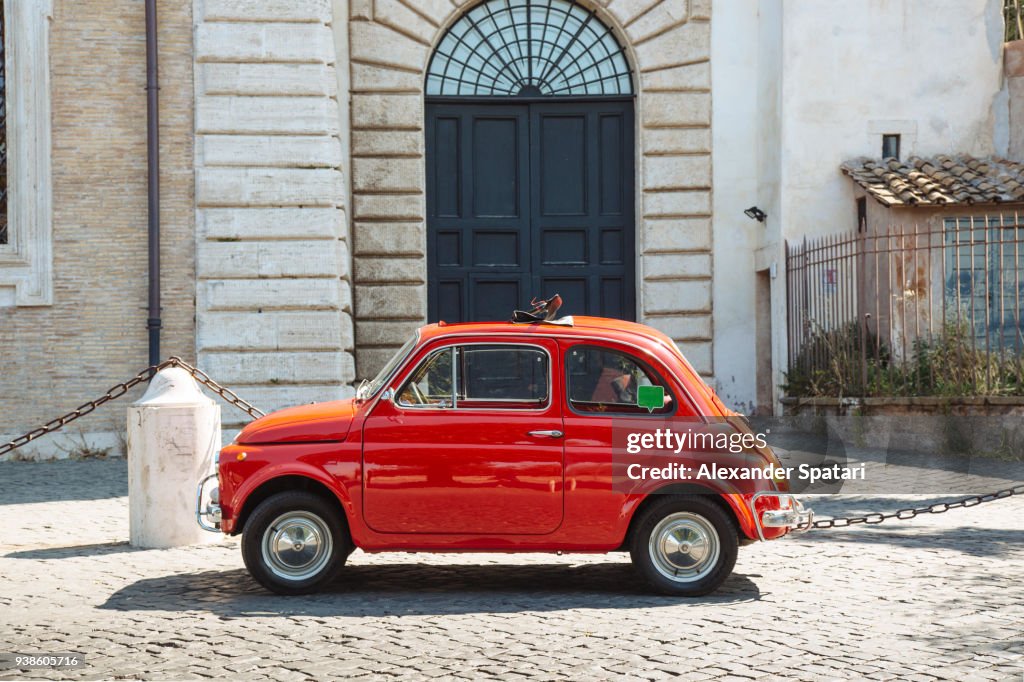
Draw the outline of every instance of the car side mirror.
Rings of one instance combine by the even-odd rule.
[[[394,392],[391,388],[387,388],[381,395],[380,401],[386,401],[393,402]]]

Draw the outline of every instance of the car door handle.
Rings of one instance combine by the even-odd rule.
[[[556,430],[536,430],[528,432],[528,436],[535,437],[562,438],[564,435],[562,431]]]

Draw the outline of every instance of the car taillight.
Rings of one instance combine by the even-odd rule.
[[[773,511],[780,510],[789,510],[793,508],[792,498],[788,495],[778,496],[766,494],[757,499],[755,504],[756,512],[759,514],[769,510]]]

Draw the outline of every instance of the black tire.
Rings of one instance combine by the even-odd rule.
[[[635,519],[630,548],[632,562],[641,575],[653,589],[664,594],[692,597],[706,595],[717,589],[732,572],[737,557],[738,545],[738,531],[734,519],[708,496],[692,495],[672,495],[657,499]]]
[[[315,591],[329,582],[335,577],[351,552],[352,543],[342,513],[336,505],[320,496],[304,491],[286,491],[274,495],[261,502],[248,518],[242,536],[242,554],[245,565],[252,577],[269,590],[284,595],[306,594]]]

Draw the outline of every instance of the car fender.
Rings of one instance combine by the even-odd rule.
[[[348,494],[328,472],[317,466],[301,461],[291,461],[280,463],[268,464],[244,479],[232,498],[232,508],[238,511],[223,529],[226,533],[236,533],[236,525],[242,514],[250,512],[244,508],[251,496],[265,485],[286,477],[300,477],[309,479],[323,486],[332,493],[344,512],[347,526],[351,527],[355,510]]]
[[[631,529],[636,513],[646,500],[668,494],[684,494],[715,495],[726,503],[738,525],[740,532],[749,539],[757,539],[757,533],[753,516],[745,495],[737,491],[731,490],[729,486],[724,486],[719,490],[707,485],[692,483],[670,484],[648,494],[635,496],[628,502],[624,511],[628,518],[627,528]]]

